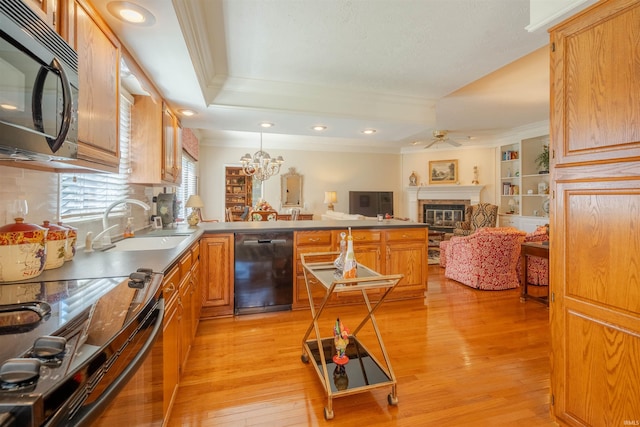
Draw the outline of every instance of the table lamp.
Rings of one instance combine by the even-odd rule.
[[[337,192],[335,191],[325,191],[324,202],[328,204],[327,209],[333,211],[335,206],[332,204],[337,202]]]
[[[204,204],[202,200],[199,195],[191,195],[188,199],[185,206],[192,208],[192,212],[187,219],[188,222],[191,227],[195,227],[200,221],[201,214],[200,213],[200,208],[204,207]]]

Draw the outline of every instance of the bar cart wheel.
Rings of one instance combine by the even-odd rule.
[[[306,364],[308,364],[310,360],[308,355],[306,354],[302,354],[301,357],[301,361]]]
[[[391,392],[387,397],[388,403],[389,405],[396,406],[398,403],[398,399],[396,395],[395,398]]]
[[[331,420],[334,418],[334,414],[333,410],[329,410],[326,406],[324,409],[324,418],[327,420]]]

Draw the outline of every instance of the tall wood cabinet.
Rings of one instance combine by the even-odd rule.
[[[239,220],[244,210],[245,206],[252,206],[252,193],[253,189],[252,182],[253,182],[252,178],[246,175],[241,167],[225,167],[225,209],[230,209],[235,220]]]
[[[552,129],[550,267],[551,374],[552,412],[560,423],[571,425],[637,425],[640,421],[640,390],[638,386],[640,367],[640,45],[640,2],[636,0],[603,0],[551,29],[551,125]]]

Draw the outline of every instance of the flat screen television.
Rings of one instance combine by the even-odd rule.
[[[349,214],[359,214],[370,217],[374,217],[378,214],[388,214],[393,216],[393,192],[389,191],[349,191]]]

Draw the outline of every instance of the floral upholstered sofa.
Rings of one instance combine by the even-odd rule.
[[[515,288],[519,286],[519,278],[517,268],[520,257],[520,246],[525,240],[526,232],[510,227],[499,227],[495,228],[482,228],[468,236],[453,237],[448,241],[441,243],[441,259],[445,257],[445,277],[452,279],[471,287],[486,290],[499,290]]]

